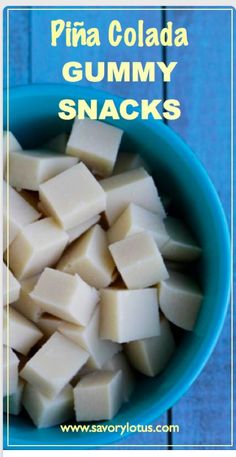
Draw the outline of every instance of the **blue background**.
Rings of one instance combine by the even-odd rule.
[[[81,62],[102,60],[131,61],[177,61],[178,63],[172,75],[172,81],[164,85],[159,77],[155,83],[109,83],[105,81],[90,85],[125,97],[130,96],[138,100],[142,98],[176,98],[180,100],[183,114],[180,119],[169,124],[192,148],[207,170],[220,196],[229,223],[230,225],[230,111],[231,107],[230,98],[230,33],[231,11],[210,10],[198,11],[194,9],[187,10],[145,11],[100,11],[85,10],[69,11],[24,11],[18,10],[10,11],[10,71],[9,78],[11,87],[24,84],[51,83],[63,83],[61,68],[66,61],[77,60]],[[230,444],[231,416],[230,395],[230,313],[229,312],[220,338],[215,350],[203,372],[185,396],[167,413],[155,422],[179,424],[180,430],[178,434],[158,434],[158,443],[152,434],[137,434],[123,440],[120,444],[152,444],[165,446],[172,443],[174,448],[185,444],[194,445],[209,445],[219,449]],[[87,26],[96,26],[105,31],[113,18],[120,19],[124,26],[134,26],[139,19],[144,19],[146,26],[160,27],[168,20],[173,21],[175,27],[186,27],[188,31],[189,47],[145,48],[120,46],[114,49],[106,42],[105,36],[101,34],[103,45],[99,48],[66,48],[61,42],[57,48],[50,47],[50,20],[60,18],[70,20],[84,20]],[[6,85],[6,65],[4,65],[4,85]],[[84,82],[76,84],[89,85]]]

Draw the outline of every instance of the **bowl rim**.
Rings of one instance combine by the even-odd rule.
[[[200,180],[207,186],[207,191],[211,200],[211,204],[214,209],[214,216],[218,223],[218,229],[221,234],[222,244],[224,247],[224,253],[221,257],[225,274],[224,277],[224,286],[221,293],[221,313],[219,314],[218,325],[208,333],[201,351],[198,351],[195,359],[190,368],[186,369],[181,379],[170,389],[168,397],[163,399],[159,400],[159,404],[158,413],[154,405],[145,411],[145,418],[142,416],[137,416],[137,423],[144,424],[149,424],[160,416],[177,402],[187,391],[202,371],[211,355],[222,330],[229,305],[229,300],[231,281],[231,245],[228,225],[221,201],[213,184],[206,170],[201,162],[196,156],[193,151],[178,134],[162,121],[149,120],[145,122],[139,119],[132,122],[143,122],[155,133],[166,141],[172,143],[174,149],[179,150],[185,157],[188,163],[196,169]],[[63,96],[64,91],[69,96],[76,97],[76,91],[83,92],[84,96],[88,98],[96,95],[97,99],[103,100],[108,97],[112,98],[116,103],[120,103],[124,98],[113,94],[107,91],[81,86],[68,86],[68,84],[47,84],[32,84],[19,86],[9,89],[9,99],[33,96],[31,97]],[[126,438],[131,434],[127,433],[120,437],[112,439],[111,433],[108,446],[121,446],[118,442]],[[32,444],[25,449],[35,448],[47,448],[48,445]],[[86,448],[87,445],[79,444],[74,444],[73,449]],[[66,448],[67,444],[63,445],[52,445],[49,449],[57,448]],[[4,108],[6,108],[7,93],[5,89],[4,94]],[[105,442],[101,440],[101,444],[94,444],[92,447],[104,446]],[[23,445],[18,448],[23,450]],[[7,448],[11,448],[10,444]],[[17,449],[17,445],[13,447]]]

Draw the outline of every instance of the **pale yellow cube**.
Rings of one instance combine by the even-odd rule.
[[[122,375],[121,371],[101,371],[92,373],[83,377],[74,389],[74,404],[76,416],[76,420],[80,422],[83,421],[95,421],[112,419],[121,407],[123,401],[122,388]]]
[[[64,132],[63,132],[50,139],[44,146],[45,149],[47,150],[54,151],[61,154],[65,154],[66,150],[66,146],[68,141],[68,134]]]
[[[168,280],[159,282],[159,296],[160,308],[167,319],[176,325],[186,330],[193,330],[200,308],[203,298],[202,293],[197,283],[190,277],[178,272],[171,272]]]
[[[67,144],[66,153],[78,157],[95,173],[102,176],[109,176],[112,172],[116,159],[123,132],[122,130],[103,122],[92,120],[87,118],[82,120],[75,119],[69,139]]]
[[[102,370],[107,371],[116,371],[121,370],[122,374],[122,384],[123,384],[122,388],[123,398],[125,402],[129,401],[131,395],[134,389],[135,385],[135,379],[133,371],[129,364],[125,355],[123,352],[120,352],[116,354],[103,365]]]
[[[57,331],[59,327],[63,322],[61,319],[48,313],[44,313],[41,317],[37,323],[38,328],[42,331],[45,337],[48,338],[56,331]]]
[[[169,236],[169,240],[166,243],[162,249],[163,257],[171,261],[184,262],[190,262],[195,260],[199,258],[201,254],[201,250],[197,244],[191,233],[186,226],[181,220],[171,217],[167,217],[165,221],[166,230]]]
[[[74,413],[73,408],[73,391],[72,386],[66,385],[64,388],[55,398],[51,399],[44,395],[31,384],[27,383],[25,389],[23,397],[23,403],[24,407],[28,413],[36,427],[40,429],[45,428],[52,427],[56,425],[61,424],[66,421],[73,418]]]
[[[6,396],[7,394],[12,395],[16,393],[18,384],[18,373],[19,359],[11,348],[4,346],[3,347],[3,396]]]
[[[10,154],[9,169],[9,183],[14,187],[18,189],[25,189],[37,191],[39,189],[39,185],[74,165],[78,162],[77,158],[65,156],[64,154],[58,154],[52,151],[38,150],[28,150],[26,151],[13,152]]]
[[[70,381],[84,364],[85,364],[88,359],[88,353],[80,347],[56,331],[47,341],[26,364],[20,374],[20,376],[31,384],[44,395],[54,399]]]
[[[69,230],[79,224],[81,224],[89,219],[105,210],[106,204],[106,195],[102,188],[88,169],[83,163],[80,163],[49,180],[40,186],[39,191],[41,201],[46,210],[58,221],[65,230]]]
[[[166,367],[176,348],[174,338],[168,321],[163,316],[160,320],[160,335],[151,338],[147,338],[130,342],[125,345],[125,350],[130,362],[135,369],[144,374],[152,377],[157,375]]]
[[[7,150],[10,158],[10,154],[15,151],[21,151],[22,149],[21,145],[19,143],[16,138],[11,131],[4,131],[3,134],[3,174],[5,170],[7,165]]]
[[[90,370],[101,369],[105,362],[109,360],[114,354],[118,353],[122,349],[120,345],[111,341],[106,340],[102,340],[99,335],[100,319],[100,308],[101,307],[97,306],[89,322],[86,327],[78,326],[64,322],[58,327],[58,331],[71,340],[75,343],[79,345],[88,352],[89,358],[86,364],[86,369]],[[84,370],[84,367],[81,369]]]
[[[54,265],[57,262],[68,242],[68,234],[62,229],[58,225],[52,218],[46,218],[28,225],[22,229],[13,242],[10,247],[9,252],[10,267],[15,275],[19,279],[25,279],[41,272],[45,267]]]
[[[149,232],[142,232],[130,236],[109,246],[109,248],[115,263],[126,285],[130,289],[145,288],[154,285],[160,281],[168,278],[168,273],[159,250],[153,238]]]
[[[160,250],[161,251],[162,246],[166,244],[169,239],[162,217],[158,214],[147,210],[131,202],[127,207],[122,214],[118,217],[114,223],[107,232],[107,236],[109,244],[111,244],[121,240],[127,237],[144,231],[148,231],[152,235]]]
[[[84,233],[94,225],[100,220],[100,215],[96,215],[90,218],[86,221],[68,230],[67,231],[69,238],[68,243],[70,244],[77,239]]]
[[[30,295],[45,311],[67,321],[77,324],[83,325],[87,325],[98,301],[99,301],[99,294],[96,289],[95,289],[90,286],[77,275],[72,275],[56,270],[47,267],[42,274]]]
[[[42,307],[29,295],[35,286],[38,280],[40,275],[35,275],[27,279],[20,281],[20,285],[21,289],[19,298],[12,304],[13,307],[27,318],[36,323],[38,322],[42,315],[43,311]]]
[[[14,415],[19,415],[22,409],[22,400],[25,383],[22,379],[19,378],[18,381],[17,388],[15,392],[9,396],[9,414]],[[5,396],[3,400],[3,410],[6,414],[8,411],[7,400],[8,396]]]
[[[7,305],[7,301],[9,300],[9,304],[13,303],[14,302],[19,298],[21,286],[20,284],[9,269],[7,267],[3,261],[3,306]]]
[[[104,339],[108,339],[119,343],[123,343],[143,338],[149,338],[160,334],[159,312],[158,305],[158,298],[156,288],[132,290],[124,290],[110,288],[101,290],[101,298],[100,337]]]
[[[3,252],[9,246],[23,227],[35,221],[40,218],[40,213],[33,208],[23,197],[4,181],[3,182]]]
[[[96,225],[89,230],[79,239],[68,248],[60,260],[57,266],[57,269],[72,274],[77,273],[89,284],[97,288],[106,287],[113,281],[113,273],[116,268],[108,248],[106,234],[104,230],[98,225]]]
[[[6,308],[4,308],[3,321],[4,326],[3,331],[3,341],[4,345],[8,345],[15,350],[23,355],[27,355],[32,347],[41,339],[43,335],[41,331],[36,327],[36,325],[22,315],[17,311],[11,307],[9,307],[9,340],[8,342],[7,321],[8,321],[7,316],[8,313]]]
[[[107,199],[105,214],[109,225],[113,224],[114,222],[121,214],[125,209],[129,203],[134,203],[141,206],[150,211],[160,214],[161,217],[165,217],[165,211],[158,194],[158,192],[152,177],[142,168],[138,168],[130,171],[101,180],[100,184],[106,193]]]
[[[124,172],[130,171],[137,168],[142,167],[148,171],[148,167],[144,160],[143,159],[139,154],[131,152],[121,151],[118,155],[112,174],[115,175],[120,174]]]

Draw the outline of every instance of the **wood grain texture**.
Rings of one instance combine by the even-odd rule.
[[[167,48],[167,61],[175,60],[179,62],[172,80],[167,86],[167,97],[180,99],[182,107],[182,117],[171,124],[172,128],[179,133],[194,151],[207,170],[218,192],[228,220],[230,223],[230,11],[206,11],[200,12],[194,11],[166,11],[166,19],[171,20],[178,26],[187,27],[189,35],[189,46],[185,48]],[[216,348],[203,372],[188,392],[174,407],[172,411],[172,417],[173,423],[178,423],[181,429],[180,433],[173,435],[173,443],[177,445],[187,444],[196,445],[200,444],[221,445],[230,444],[230,317],[229,312],[224,327]]]
[[[30,15],[28,11],[12,10],[9,13],[9,34],[10,38],[9,55],[9,71],[10,85],[13,86],[28,84],[30,80]],[[6,56],[6,46],[4,46],[4,70],[3,74],[4,82],[4,87],[6,87],[6,77],[7,73]],[[4,33],[6,38],[6,21],[4,21]]]
[[[42,11],[32,11],[32,83],[48,82],[55,83],[75,84],[79,86],[88,86],[107,91],[117,95],[126,97],[131,96],[139,100],[143,98],[153,97],[154,93],[157,99],[162,97],[162,88],[161,73],[155,83],[123,83],[107,82],[106,78],[102,81],[94,84],[90,83],[85,80],[77,83],[69,83],[64,80],[62,74],[62,68],[63,64],[69,61],[78,61],[82,63],[89,60],[95,63],[98,61],[139,61],[144,62],[150,59],[155,61],[162,60],[162,51],[160,47],[156,48],[139,48],[136,46],[131,48],[122,44],[117,47],[113,47],[108,43],[107,34],[109,23],[114,19],[120,20],[123,28],[130,26],[136,26],[138,20],[143,18],[147,27],[155,26],[160,28],[161,20],[161,15],[160,11],[153,12],[143,11],[129,11],[124,15],[123,11],[79,11],[47,11],[46,13]],[[60,18],[65,20],[78,21],[84,21],[87,28],[96,26],[102,31],[100,35],[102,45],[99,47],[95,46],[90,48],[81,46],[77,48],[66,47],[63,37],[59,39],[57,47],[50,47],[50,21]]]

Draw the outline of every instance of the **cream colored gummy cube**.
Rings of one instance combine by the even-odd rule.
[[[147,165],[143,159],[139,154],[131,152],[127,152],[123,151],[118,154],[118,156],[112,174],[115,175],[141,167],[142,167],[147,170]]]
[[[78,157],[94,172],[102,176],[109,176],[112,172],[116,159],[123,132],[122,130],[103,122],[87,119],[81,120],[75,119],[65,153]]]
[[[108,288],[108,289],[101,289],[101,303],[100,332],[100,337],[121,343],[128,342],[134,340],[156,336],[160,334],[159,312],[158,305],[158,298],[156,288],[133,290],[124,290]]]
[[[110,251],[117,267],[127,287],[130,289],[144,288],[155,284],[160,281],[168,278],[168,273],[158,248],[152,236],[147,232],[142,232],[130,236],[109,246]]]
[[[9,304],[17,300],[20,294],[21,285],[20,284],[9,269],[7,267],[3,261],[3,306],[7,305],[7,300],[9,297]],[[9,289],[8,286],[8,279],[9,281]]]
[[[56,331],[26,364],[20,374],[20,376],[31,384],[44,395],[54,399],[70,381],[84,364],[85,364],[88,359],[88,353],[80,347]]]
[[[116,354],[103,365],[102,370],[107,371],[116,371],[121,370],[122,374],[122,389],[123,397],[124,401],[129,401],[131,395],[134,389],[135,381],[134,374],[123,352],[119,352],[121,353]]]
[[[71,246],[69,247],[60,260],[57,266],[58,269],[71,274],[77,273],[89,284],[97,288],[106,287],[113,281],[113,273],[116,268],[108,248],[106,234],[104,230],[99,225],[95,225]]]
[[[44,146],[44,148],[48,150],[57,152],[61,154],[65,154],[67,142],[68,140],[68,134],[64,132],[57,135],[48,141]]]
[[[83,325],[87,325],[97,302],[99,301],[99,296],[98,292],[84,281],[77,275],[71,275],[54,269],[46,268],[40,277],[36,285],[30,295],[37,303],[41,305],[45,312],[47,312],[67,321]]]
[[[186,330],[192,330],[194,326],[202,301],[202,294],[196,282],[190,277],[178,272],[171,272],[168,280],[159,282],[159,294],[160,308],[167,319],[176,325]]]
[[[44,336],[48,338],[49,337],[56,331],[57,331],[59,326],[60,326],[63,321],[59,318],[48,313],[44,313],[37,323],[38,328],[43,332]]]
[[[117,371],[113,372],[109,371],[101,371],[99,372],[95,372],[87,375],[82,378],[74,389],[74,404],[77,421],[92,421],[112,419],[121,407],[123,399],[122,390],[122,375],[121,371]]]
[[[67,231],[69,238],[69,239],[68,243],[70,244],[75,240],[78,238],[90,228],[94,225],[99,221],[100,217],[99,215],[95,215],[86,221],[68,230]]]
[[[19,415],[21,411],[22,407],[22,400],[25,383],[22,379],[19,378],[18,381],[17,388],[15,392],[9,396],[9,414],[14,415]],[[7,401],[7,396],[4,397],[3,406],[3,410],[6,414],[8,412]]]
[[[42,217],[42,213],[38,207],[39,198],[38,191],[31,191],[22,189],[17,193],[20,195],[38,212],[38,209],[41,215]]]
[[[18,380],[18,370],[19,360],[18,358],[11,348],[7,348],[6,346],[3,346],[3,396],[10,395],[14,394],[17,390]],[[9,379],[9,385],[7,381],[7,380]]]
[[[147,231],[152,235],[160,250],[162,247],[169,239],[165,226],[163,222],[163,218],[159,215],[132,203],[127,206],[127,207],[121,215],[117,219],[107,232],[107,235],[109,244],[114,243],[123,239],[131,235],[145,231]]]
[[[9,251],[10,267],[15,275],[19,279],[25,279],[41,272],[45,267],[53,265],[57,262],[68,242],[68,234],[57,225],[52,218],[46,218],[28,225],[23,228],[11,245]]]
[[[21,287],[19,299],[13,303],[13,307],[27,318],[36,323],[37,323],[42,315],[43,311],[42,307],[36,302],[31,298],[30,293],[35,286],[38,280],[40,275],[35,275],[27,279],[20,281],[20,287]]]
[[[86,221],[92,217],[102,212],[106,206],[106,195],[102,188],[88,169],[83,163],[79,163],[41,185],[39,189],[40,199],[46,210],[54,217],[55,217],[65,230],[68,230]]]
[[[86,327],[78,326],[64,322],[57,329],[65,336],[73,341],[80,346],[89,353],[89,358],[86,364],[86,369],[101,369],[104,363],[121,350],[121,346],[118,344],[111,341],[102,340],[99,335],[100,317],[100,308],[101,307],[97,306],[89,322]],[[85,368],[83,366],[82,370]]]
[[[160,214],[161,217],[165,217],[165,211],[160,199],[152,177],[142,168],[138,168],[130,171],[101,180],[100,184],[106,193],[107,201],[105,212],[106,217],[110,226],[118,218],[130,202],[135,203],[145,208],[150,211]]]
[[[35,221],[40,218],[40,213],[33,208],[23,197],[4,181],[3,182],[3,251],[7,248],[15,238],[20,230],[25,226]],[[9,239],[7,236],[7,232],[9,229]]]
[[[146,375],[151,377],[155,376],[163,370],[166,366],[174,352],[176,347],[175,343],[169,323],[164,317],[160,319],[160,335],[155,337],[143,339],[131,342],[126,344],[125,349],[127,355],[130,362],[135,369]]]
[[[19,189],[38,190],[40,184],[46,181],[74,165],[79,161],[75,158],[57,154],[55,152],[42,150],[26,150],[28,151],[13,152],[10,154],[9,169],[9,183],[14,187]]]
[[[188,229],[182,221],[172,217],[167,217],[165,221],[166,230],[169,236],[169,239],[162,249],[163,257],[169,260],[181,262],[190,262],[197,259],[201,254],[201,249],[197,245],[192,235]]]
[[[23,149],[22,148],[17,140],[11,131],[4,131],[3,134],[3,174],[4,172],[6,167],[7,157],[7,151],[8,149],[9,157],[11,153],[15,151],[20,151]]]
[[[72,386],[66,385],[60,393],[53,399],[51,399],[44,395],[38,390],[33,386],[27,383],[25,389],[23,397],[23,403],[24,407],[33,421],[37,428],[44,428],[51,427],[64,422],[72,418],[74,414],[73,407],[73,391]]]
[[[9,309],[9,346],[18,352],[26,356],[30,350],[43,336],[42,332],[38,329],[34,323],[27,319],[17,311],[11,307]],[[8,345],[7,334],[7,310],[8,309],[4,308],[3,321],[4,325],[3,334],[3,341],[5,345]]]

